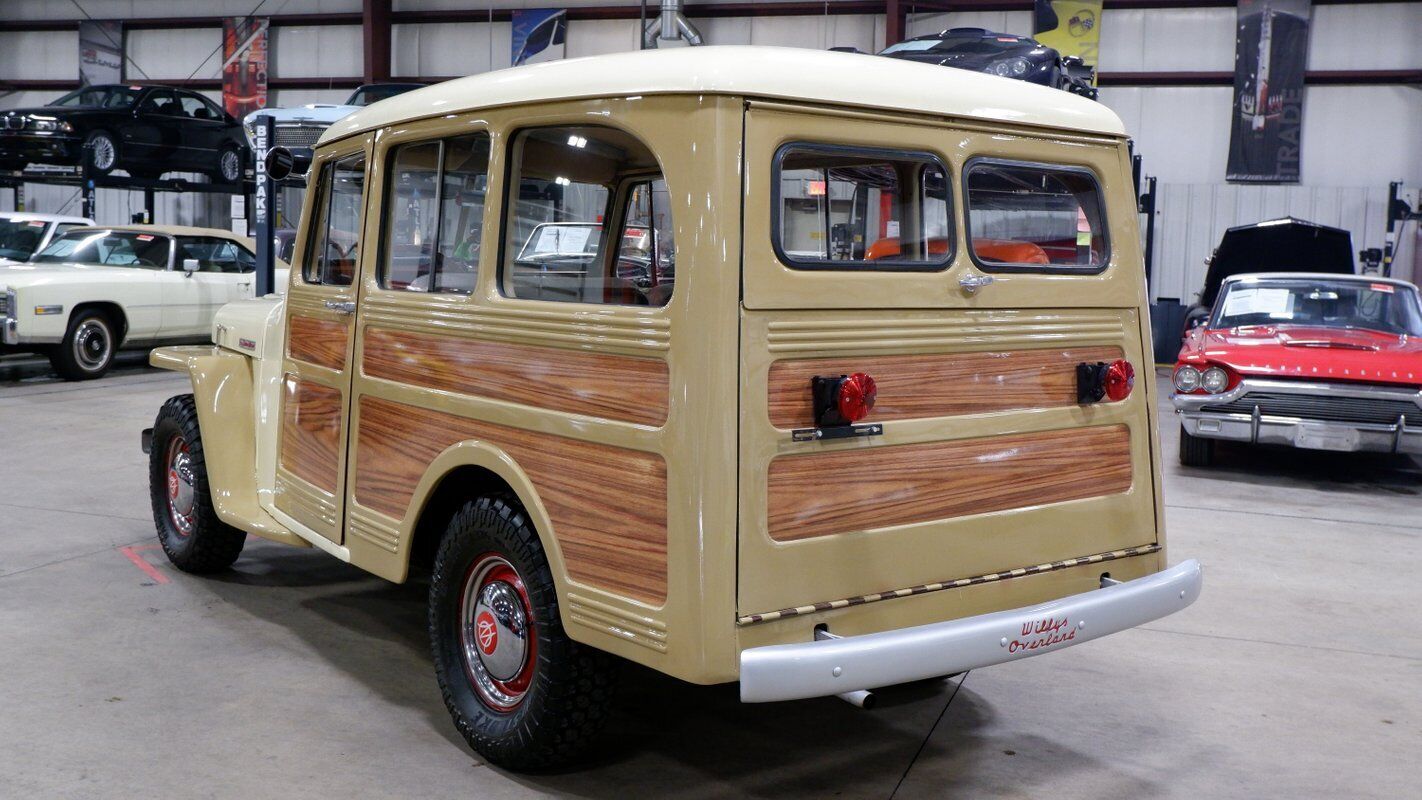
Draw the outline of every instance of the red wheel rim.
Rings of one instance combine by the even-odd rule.
[[[502,712],[511,711],[520,705],[531,686],[536,664],[537,641],[531,602],[522,579],[509,561],[497,553],[485,553],[475,559],[466,574],[460,595],[459,625],[460,651],[467,677],[478,698],[489,708]]]

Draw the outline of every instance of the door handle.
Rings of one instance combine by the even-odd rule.
[[[327,300],[323,302],[327,309],[341,314],[348,315],[353,314],[356,309],[356,301],[349,301]]]
[[[961,288],[969,295],[974,295],[980,289],[993,283],[995,279],[990,275],[969,274],[962,277],[959,282]]]

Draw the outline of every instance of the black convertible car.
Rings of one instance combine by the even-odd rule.
[[[1093,70],[1078,57],[1062,57],[1057,50],[1043,45],[1031,37],[995,32],[980,28],[955,28],[917,37],[892,45],[882,51],[878,55],[988,73],[1061,89],[1095,99],[1098,91],[1092,84]]]
[[[101,176],[120,168],[136,178],[153,179],[168,171],[191,171],[209,174],[216,183],[238,183],[243,175],[245,145],[241,126],[218,105],[197,92],[160,86],[107,85],[86,87],[70,93],[43,107],[10,110],[0,115],[0,170],[21,170],[30,162],[74,166],[87,163],[92,172]]]

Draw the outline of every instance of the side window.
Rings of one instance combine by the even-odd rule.
[[[943,270],[951,259],[953,244],[948,173],[941,161],[932,154],[812,144],[792,144],[782,147],[777,155],[773,187],[777,194],[773,204],[775,246],[781,261],[798,269]]]
[[[473,290],[478,267],[489,154],[489,137],[483,133],[436,141],[401,145],[392,154],[387,206],[386,236],[381,286],[388,289],[467,294]]]
[[[1109,255],[1101,191],[1094,175],[1087,170],[1074,167],[981,160],[969,163],[966,170],[968,237],[974,261],[985,271],[1033,271],[1098,272],[1105,268]]]
[[[317,213],[310,230],[308,250],[303,275],[307,283],[335,286],[350,286],[358,268],[365,173],[365,155],[360,153],[324,165],[321,170]]]
[[[223,239],[211,237],[179,237],[178,242],[178,268],[188,259],[196,259],[199,263],[199,272],[237,272],[235,248],[231,242]]]
[[[149,93],[141,105],[139,110],[143,113],[178,116],[182,114],[181,109],[173,92],[166,90],[157,90]]]
[[[547,301],[662,306],[670,300],[674,274],[674,247],[667,189],[652,151],[631,135],[612,129],[588,125],[525,130],[516,136],[511,153],[510,196],[505,204],[501,288],[506,296]]]
[[[183,116],[196,119],[213,119],[212,113],[202,98],[194,94],[182,93],[179,97]]]

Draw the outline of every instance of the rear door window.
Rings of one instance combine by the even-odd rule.
[[[776,173],[773,179],[776,247],[780,260],[794,269],[937,270],[947,267],[953,248],[948,171],[936,156],[926,153],[796,143],[782,147],[776,158]]]
[[[977,159],[966,167],[968,238],[973,261],[984,271],[1098,272],[1106,268],[1109,252],[1101,190],[1095,176],[1085,168]]]

